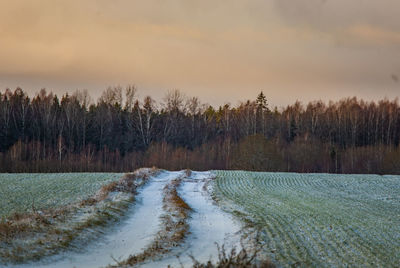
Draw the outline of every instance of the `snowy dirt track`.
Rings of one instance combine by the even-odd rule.
[[[224,212],[213,203],[207,188],[213,174],[209,172],[192,172],[189,177],[185,177],[183,172],[175,172],[163,171],[157,176],[152,178],[139,192],[136,198],[136,203],[130,207],[126,216],[114,226],[109,228],[106,234],[79,251],[66,251],[55,256],[45,258],[39,262],[6,266],[15,268],[20,267],[59,267],[63,268],[72,267],[104,267],[110,264],[116,264],[115,260],[122,261],[131,255],[138,254],[157,239],[157,232],[162,228],[163,200],[163,188],[174,179],[184,178],[178,190],[178,194],[193,210],[188,221],[190,228],[186,239],[179,245],[175,247],[167,254],[161,255],[143,263],[142,267],[166,267],[170,264],[174,267],[180,267],[181,263],[186,267],[190,267],[193,263],[189,255],[193,255],[200,261],[216,260],[218,253],[215,243],[224,244],[229,251],[233,246],[240,247],[240,238],[238,233],[240,229],[240,224],[233,220],[232,216]]]
[[[191,176],[183,181],[183,185],[180,187],[179,194],[183,199],[193,210],[189,223],[190,227],[190,233],[183,245],[167,256],[158,261],[154,261],[143,264],[141,267],[166,267],[170,265],[174,267],[179,267],[182,263],[185,267],[189,267],[194,263],[189,256],[194,256],[198,262],[206,262],[209,260],[216,261],[218,256],[217,248],[215,242],[220,245],[224,245],[227,252],[234,248],[240,249],[240,223],[235,220],[231,215],[224,212],[217,206],[213,202],[207,189],[210,181],[213,175],[211,172],[192,172]]]

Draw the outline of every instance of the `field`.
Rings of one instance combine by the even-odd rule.
[[[62,173],[56,174],[52,173],[46,174],[41,173],[27,174],[8,174],[0,173],[0,218],[10,216],[15,213],[21,213],[32,212],[32,204],[38,210],[59,207],[83,200],[94,194],[104,185],[116,180],[120,179],[123,174],[119,173]]]
[[[190,255],[200,262],[207,262],[212,255],[212,261],[218,261],[218,252],[215,242],[224,246],[227,252],[234,248],[251,250],[255,244],[259,251],[257,258],[262,261],[269,260],[279,267],[303,266],[322,267],[358,266],[365,267],[399,267],[400,245],[400,176],[273,173],[237,171],[221,171],[193,172],[188,170],[171,172],[154,169],[142,169],[130,174],[110,173],[11,174],[0,174],[0,231],[5,229],[8,233],[0,232],[0,266],[12,264],[6,267],[104,267],[111,264],[113,268],[133,264],[143,267],[167,267],[170,263],[174,267],[190,267],[194,263]],[[62,207],[66,208],[65,216],[59,217],[58,212],[38,212]],[[24,213],[30,214],[29,222],[23,217]],[[15,212],[23,215],[15,219]]]
[[[215,183],[214,194],[228,210],[242,219],[253,224],[261,230],[266,254],[277,263],[286,264],[302,264],[316,266],[338,266],[342,265],[392,267],[400,265],[400,178],[396,176],[308,174],[269,173],[233,171],[216,171],[217,177]]]

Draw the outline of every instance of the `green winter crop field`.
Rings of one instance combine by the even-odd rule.
[[[294,265],[318,267],[337,267],[346,266],[369,267],[400,267],[400,176],[317,174],[275,173],[236,171],[215,171],[216,179],[212,181],[213,196],[217,199],[220,206],[259,232],[264,254],[279,266],[288,267]],[[119,179],[124,175],[120,173],[60,173],[56,174],[0,174],[0,219],[16,213],[32,212],[32,203],[37,210],[58,207],[75,203],[94,195],[102,186]]]
[[[359,175],[307,174],[273,173],[234,171],[216,171],[217,178],[214,183],[214,194],[229,211],[259,227],[261,231],[261,238],[265,245],[265,253],[273,260],[283,265],[302,264],[309,266],[347,266],[400,267],[400,176]]]
[[[32,203],[38,211],[41,209],[54,208],[73,203],[78,202],[96,193],[103,185],[122,178],[122,173],[44,173],[22,174],[8,174],[2,173],[0,176],[0,218],[9,216],[15,213],[32,212]]]

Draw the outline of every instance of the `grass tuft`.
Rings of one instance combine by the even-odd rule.
[[[190,256],[193,262],[193,268],[274,268],[276,267],[273,263],[268,260],[261,260],[257,259],[258,254],[261,250],[261,248],[255,250],[251,253],[242,246],[242,250],[238,252],[234,247],[229,253],[227,253],[223,244],[221,248],[216,242],[216,244],[218,251],[218,260],[215,264],[210,261],[205,263],[201,263],[196,260],[194,256]]]

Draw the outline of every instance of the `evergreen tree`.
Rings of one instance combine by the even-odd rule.
[[[262,90],[257,97],[256,102],[258,109],[261,109],[262,111],[266,111],[268,110],[268,106],[266,97],[263,92]]]

